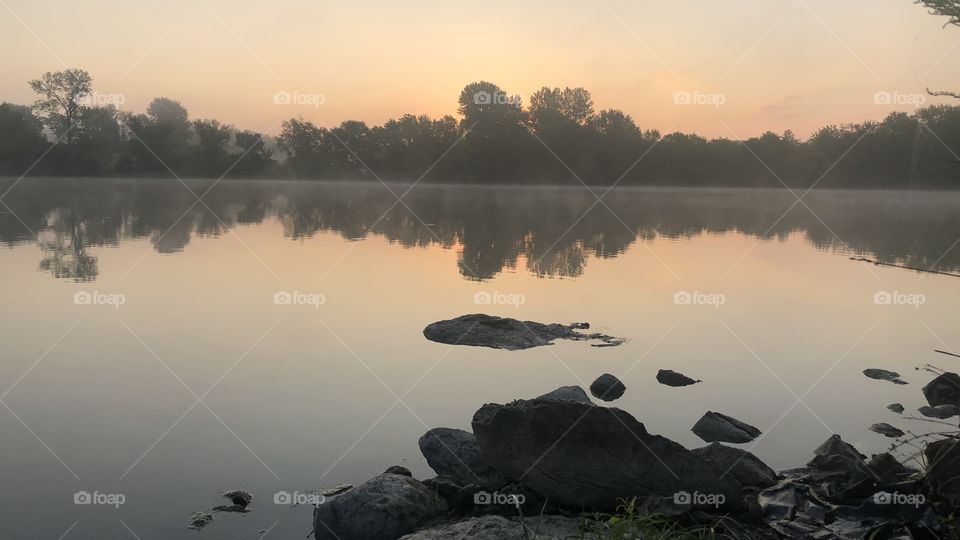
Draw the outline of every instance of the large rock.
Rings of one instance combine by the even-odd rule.
[[[777,483],[778,478],[776,472],[751,453],[745,450],[729,447],[716,442],[705,447],[691,450],[702,458],[715,464],[722,470],[724,474],[728,474],[738,481],[742,486],[769,487]]]
[[[401,538],[400,540],[461,540],[465,538],[472,540],[498,540],[516,538],[525,538],[541,540],[557,540],[582,537],[579,528],[580,519],[553,515],[535,516],[526,518],[527,529],[526,534],[519,519],[510,519],[496,515],[487,515],[480,517],[473,517],[452,523],[426,528]]]
[[[693,379],[682,374],[671,370],[666,370],[660,369],[656,376],[657,381],[662,384],[673,387],[680,387],[692,385],[703,381]]]
[[[692,431],[703,440],[709,442],[746,443],[751,441],[761,434],[759,429],[724,414],[709,411],[693,426]]]
[[[542,395],[534,399],[547,400],[572,401],[587,404],[594,404],[586,393],[580,386],[564,386]]]
[[[943,405],[952,405],[960,407],[960,376],[956,373],[948,372],[940,375],[924,386],[922,390],[930,406],[935,407]]]
[[[486,487],[496,488],[506,483],[502,475],[488,464],[483,458],[476,438],[473,434],[463,430],[442,427],[429,430],[418,441],[419,447],[428,464],[438,475],[447,476],[461,486],[476,484]]]
[[[474,414],[472,425],[485,459],[512,479],[522,483],[559,506],[577,509],[613,509],[625,499],[635,496],[658,495],[672,497],[680,491],[722,495],[728,503],[738,501],[740,490],[736,480],[722,477],[719,468],[669,439],[648,433],[642,424],[622,410],[566,401],[520,400],[505,405],[486,404]]]
[[[446,504],[420,482],[407,476],[385,473],[358,486],[338,497],[315,508],[314,513],[314,534],[316,540],[393,540],[405,534],[413,532],[431,520],[446,512]]]
[[[593,396],[604,401],[612,401],[618,399],[624,394],[626,387],[618,378],[611,374],[605,373],[597,378],[590,386],[590,391]]]
[[[584,333],[577,331],[590,327],[584,323],[576,323],[568,325],[550,324],[499,317],[482,314],[472,314],[429,324],[422,332],[428,340],[446,344],[480,346],[500,349],[519,350],[551,344],[558,339],[581,341],[599,341],[593,346],[615,346],[623,343],[622,339],[598,333]]]
[[[925,450],[925,455],[928,466],[926,472],[926,479],[936,493],[952,500],[955,504],[960,502],[960,440],[947,438],[928,444]]]

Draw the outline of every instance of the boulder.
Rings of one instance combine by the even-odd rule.
[[[889,453],[882,453],[873,455],[867,465],[871,471],[875,473],[879,483],[883,486],[889,486],[905,480],[916,474],[916,470],[905,466]]]
[[[578,402],[588,404],[594,404],[586,393],[580,386],[562,386],[548,393],[535,398],[541,400],[554,400]]]
[[[446,512],[446,505],[443,499],[437,498],[431,490],[418,481],[403,475],[384,473],[360,485],[332,500],[318,506],[314,510],[314,536],[316,540],[391,539],[413,532],[431,520]]]
[[[597,378],[590,386],[590,391],[593,396],[604,401],[612,401],[618,399],[624,394],[626,387],[618,378],[611,374],[605,373]]]
[[[701,382],[700,380],[695,380],[680,373],[670,370],[664,370],[662,369],[658,371],[656,378],[659,383],[673,387],[680,387],[692,385]]]
[[[709,411],[693,426],[692,431],[705,442],[748,443],[761,434],[759,429],[724,414]]]
[[[712,463],[716,464],[725,474],[729,474],[743,486],[770,487],[777,483],[777,473],[769,467],[753,454],[745,450],[729,447],[716,442],[704,447],[690,450],[695,454]]]
[[[809,467],[821,470],[849,470],[863,463],[866,457],[858,451],[851,445],[843,441],[839,434],[834,434],[814,450],[815,457],[808,464]]]
[[[648,433],[642,423],[622,410],[567,401],[519,400],[506,405],[486,404],[474,414],[472,425],[484,458],[496,468],[559,506],[574,509],[614,509],[625,499],[635,496],[659,495],[672,497],[679,492],[694,492],[723,495],[728,503],[738,501],[741,487],[731,477],[723,478],[719,468],[669,439]]]
[[[576,323],[568,325],[556,324],[547,324],[531,321],[525,321],[482,314],[471,314],[429,324],[423,331],[424,336],[431,341],[448,344],[478,346],[510,350],[520,350],[540,346],[553,344],[555,340],[562,339],[578,341],[598,341],[593,346],[615,346],[623,343],[623,339],[613,337],[598,333],[584,333],[577,331],[590,327],[584,323]]]
[[[935,407],[942,405],[952,405],[960,407],[960,375],[951,372],[947,372],[938,376],[925,386],[922,390],[930,406]]]
[[[423,480],[422,483],[429,489],[449,502],[463,487],[447,476],[440,475],[434,478]]]
[[[485,461],[482,455],[476,438],[473,434],[463,430],[442,427],[430,429],[418,441],[419,447],[428,464],[438,475],[447,476],[460,485],[476,484],[486,487],[496,488],[506,483],[502,475]]]
[[[413,476],[410,470],[402,466],[394,465],[389,467],[385,470],[383,474],[397,474],[405,476],[412,477]]]
[[[960,439],[946,438],[928,444],[925,450],[925,455],[928,466],[926,472],[926,479],[936,493],[949,499],[956,504],[960,502]]]
[[[472,517],[455,522],[427,528],[403,537],[399,540],[460,540],[466,538],[473,540],[501,540],[507,538],[528,538],[532,540],[558,540],[572,538],[580,538],[579,519],[553,515],[535,516],[526,518],[527,534],[518,518],[508,518],[497,515],[487,515],[479,517]]]

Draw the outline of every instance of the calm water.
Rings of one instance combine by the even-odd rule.
[[[311,508],[274,505],[272,495],[360,482],[393,464],[406,465],[421,479],[431,475],[417,450],[416,439],[430,426],[468,427],[472,414],[481,404],[534,396],[568,383],[585,385],[605,371],[621,376],[629,390],[617,403],[652,430],[692,447],[703,444],[688,430],[707,409],[731,414],[765,431],[752,450],[776,469],[799,465],[834,431],[867,453],[884,450],[888,440],[867,430],[868,424],[885,421],[903,428],[925,429],[884,409],[897,400],[912,410],[921,404],[920,385],[930,378],[913,370],[926,361],[955,369],[956,362],[931,350],[960,348],[956,324],[960,279],[850,261],[855,255],[949,272],[960,270],[960,193],[812,192],[800,203],[787,191],[727,190],[615,190],[600,204],[584,189],[414,188],[400,202],[382,185],[210,182],[133,181],[27,179],[1,199],[13,213],[0,213],[2,356],[0,360],[0,432],[3,438],[0,509],[4,537],[69,538],[304,538],[310,530]],[[623,347],[598,349],[576,342],[517,352],[443,346],[423,339],[421,329],[430,322],[476,311],[546,322],[588,321],[603,332],[629,339]],[[247,515],[221,514],[201,534],[185,529],[190,513],[224,503],[219,491],[246,488],[257,498]],[[673,369],[706,381],[684,390],[659,386],[653,378],[660,367]],[[912,384],[903,387],[867,379],[859,373],[869,366],[900,371]],[[121,507],[73,504],[77,491],[125,495]],[[292,304],[274,303],[277,292],[296,293]],[[890,293],[894,304],[876,304],[876,293]],[[487,292],[495,303],[475,304]]]

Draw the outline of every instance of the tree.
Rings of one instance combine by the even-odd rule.
[[[317,175],[322,165],[322,149],[327,135],[325,128],[320,128],[308,121],[299,118],[284,121],[281,126],[281,132],[277,140],[278,147],[287,155],[287,165],[294,174],[300,176]]]
[[[29,85],[40,96],[33,106],[34,110],[43,115],[45,124],[51,129],[60,142],[70,143],[75,139],[75,129],[82,107],[80,99],[91,92],[92,80],[88,72],[81,69],[68,69],[63,71],[44,73],[40,79],[29,81]]]
[[[42,131],[42,123],[32,112],[30,107],[2,102],[0,106],[0,173],[15,174],[21,174],[27,170],[41,154],[47,143]]]
[[[536,123],[561,118],[573,124],[582,125],[586,124],[594,112],[592,99],[590,92],[581,87],[564,89],[543,87],[531,96],[530,113]]]
[[[235,143],[242,155],[236,165],[235,170],[238,174],[247,176],[259,174],[271,168],[275,163],[272,158],[273,150],[267,148],[264,140],[261,134],[246,130],[235,133]]]
[[[202,174],[218,176],[227,172],[227,152],[226,147],[231,137],[231,127],[216,120],[208,120],[198,119],[193,122],[198,144],[197,144],[193,166]]]

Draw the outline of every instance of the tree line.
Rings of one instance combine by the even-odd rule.
[[[893,112],[882,121],[824,127],[802,141],[790,131],[737,140],[644,130],[628,114],[616,109],[596,110],[589,91],[583,88],[542,88],[530,96],[529,103],[484,80],[466,85],[458,98],[458,118],[405,115],[374,127],[351,119],[329,129],[299,117],[285,121],[276,139],[210,119],[191,119],[185,106],[171,98],[156,98],[141,115],[119,109],[114,103],[98,104],[90,75],[79,68],[46,74],[29,84],[39,97],[32,106],[0,103],[0,173],[69,176],[155,176],[214,177],[424,181],[446,183],[574,184],[640,186],[658,185],[803,187],[960,188],[960,124],[960,107],[939,105],[919,108],[913,113]]]

